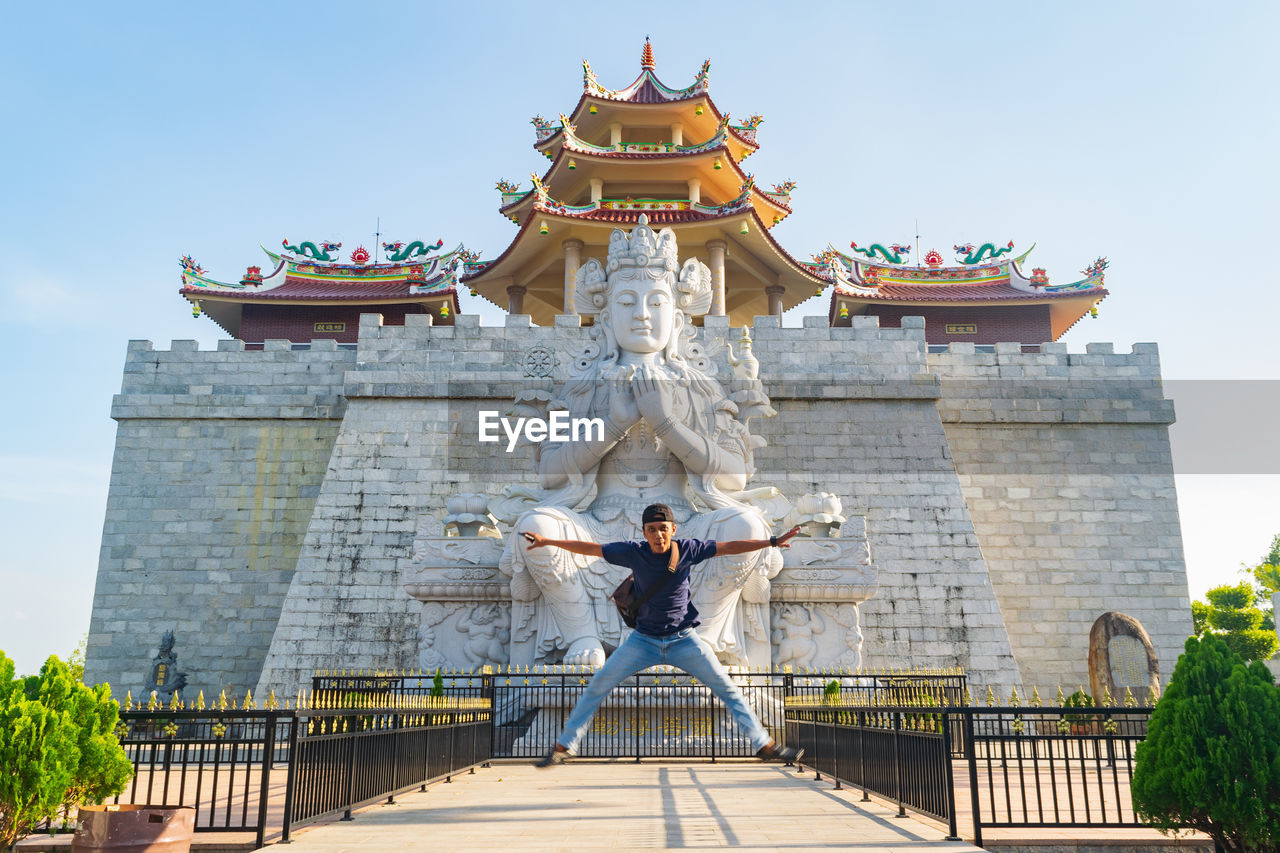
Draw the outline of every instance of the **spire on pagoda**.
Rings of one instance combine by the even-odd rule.
[[[654,70],[655,66],[654,58],[650,41],[647,35],[643,47],[641,65],[642,69]]]

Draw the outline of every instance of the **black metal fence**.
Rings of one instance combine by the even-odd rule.
[[[493,751],[494,758],[534,758],[549,751],[591,676],[591,669],[570,667],[542,667],[530,671],[514,667],[479,673],[443,673],[437,688],[430,673],[326,673],[313,678],[313,695],[332,702],[362,696],[371,701],[386,701],[393,697],[421,697],[439,689],[448,697],[492,697],[495,721]],[[653,667],[622,682],[602,705],[578,750],[581,756],[603,758],[740,758],[754,755],[748,739],[737,730],[729,712],[704,685],[673,667]],[[933,701],[942,704],[961,704],[965,689],[965,676],[957,672],[811,672],[730,670],[731,676],[774,739],[786,743],[784,707],[788,700],[816,699],[836,687],[844,697],[867,702]]]
[[[492,713],[487,700],[401,700],[396,707],[339,708],[266,710],[123,710],[117,734],[135,772],[129,786],[114,802],[194,806],[197,832],[253,832],[260,847],[270,827],[280,827],[281,840],[288,840],[292,828],[341,811],[348,818],[353,809],[486,763],[492,755]]]
[[[1144,739],[1151,708],[1135,707],[1066,708],[1058,707],[991,707],[811,705],[791,701],[786,712],[787,741],[806,749],[803,764],[842,783],[850,784],[895,801],[902,815],[907,807],[947,823],[955,839],[961,814],[970,812],[975,844],[982,845],[982,827],[1124,827],[1144,825],[1134,812],[1129,790],[1136,744]]]

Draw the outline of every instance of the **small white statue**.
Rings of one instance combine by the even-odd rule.
[[[735,358],[732,346],[726,343],[727,359],[734,370],[735,379],[754,380],[758,379],[759,371],[759,361],[753,354],[751,337],[748,328],[743,326],[739,342],[739,356]]]

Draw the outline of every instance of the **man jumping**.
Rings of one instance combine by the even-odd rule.
[[[553,546],[631,569],[637,599],[646,599],[637,614],[636,627],[593,676],[567,720],[553,750],[534,764],[539,767],[551,767],[572,758],[594,715],[610,691],[627,678],[653,665],[672,665],[690,674],[706,685],[728,707],[738,727],[746,733],[759,758],[769,761],[795,762],[804,750],[776,745],[706,641],[697,634],[698,612],[691,602],[690,575],[693,566],[712,557],[747,553],[770,547],[788,547],[788,541],[800,532],[799,526],[771,539],[721,542],[692,539],[673,539],[677,524],[670,506],[654,503],[643,510],[642,526],[645,542],[615,542],[602,545],[582,540],[553,540],[528,531],[523,534],[529,549]]]

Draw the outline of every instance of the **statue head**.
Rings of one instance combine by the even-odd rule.
[[[687,329],[692,334],[691,317],[707,313],[711,299],[711,277],[709,267],[692,257],[681,267],[678,262],[676,238],[673,229],[665,228],[655,233],[642,213],[630,234],[618,228],[612,231],[606,265],[592,258],[578,270],[574,306],[580,314],[595,315],[597,328],[605,339],[601,354],[601,361],[614,362],[623,351],[638,354],[664,353],[667,363],[681,367],[680,345]]]

